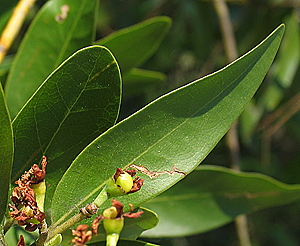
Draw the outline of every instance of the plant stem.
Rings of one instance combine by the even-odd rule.
[[[116,233],[107,235],[106,240],[106,246],[116,246],[119,238],[119,234],[114,234]]]
[[[239,237],[239,241],[241,246],[251,246],[251,243],[248,229],[248,225],[247,216],[243,214],[238,216],[235,219],[236,228],[238,237]]]
[[[1,232],[0,234],[0,245],[3,246],[7,246],[5,242],[4,237]]]
[[[225,53],[228,61],[231,62],[238,57],[237,47],[234,35],[233,27],[231,21],[228,7],[224,0],[213,0],[214,6],[216,11],[219,18],[219,22],[222,34],[223,41]],[[230,151],[231,163],[231,167],[236,170],[240,170],[240,147],[239,143],[237,125],[238,121],[236,121],[231,127],[226,135],[226,141]],[[246,215],[239,215],[235,220],[236,227],[240,245],[243,246],[251,246],[249,231],[247,223],[247,219]]]
[[[233,27],[230,18],[229,11],[227,5],[224,0],[213,0],[214,6],[216,11],[219,18],[219,22],[222,34],[222,36],[224,48],[225,53],[228,61],[231,62],[237,58],[238,56],[237,47],[234,35]]]
[[[46,241],[46,242],[50,240],[52,238],[58,234],[59,234],[70,228],[72,226],[89,217],[86,213],[85,215],[82,211],[80,211],[68,220],[59,226],[55,228],[52,229],[50,226],[48,234]]]
[[[36,246],[43,246],[46,240],[48,235],[47,224],[45,220],[45,218],[42,223],[42,226],[40,230],[39,229],[40,234],[39,232],[39,237],[35,243]]]
[[[108,196],[106,191],[106,187],[104,187],[96,198],[93,203],[99,208],[103,205],[103,203],[107,201],[108,200]]]
[[[92,204],[88,204],[85,208],[83,208],[76,214],[68,220],[66,221],[62,224],[58,226],[51,226],[49,229],[48,235],[46,241],[47,242],[48,241],[58,234],[59,234],[68,229],[72,226],[87,218],[91,217],[92,215],[97,213],[97,211],[93,210],[93,207],[100,208],[103,204],[108,198],[105,187],[104,187]]]
[[[20,30],[23,23],[30,9],[34,4],[36,0],[20,0],[16,7],[15,8],[12,15],[5,28],[0,38],[0,64],[1,64],[6,54]]]

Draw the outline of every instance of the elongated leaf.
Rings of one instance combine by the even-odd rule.
[[[115,123],[118,115],[120,100],[120,72],[117,64],[111,53],[105,47],[97,46],[92,46],[84,49],[77,52],[67,60],[56,70],[51,74],[18,115],[13,122],[13,126],[15,134],[15,156],[12,176],[12,180],[16,180],[26,170],[34,163],[39,163],[43,154],[47,156],[48,161],[46,181],[48,185],[47,198],[51,198],[57,183],[67,168],[79,152],[89,143],[104,131]]]
[[[38,13],[28,30],[24,39],[19,49],[11,71],[5,88],[7,101],[11,116],[14,117],[50,73],[64,60],[77,50],[92,44],[94,37],[94,31],[95,14],[98,8],[98,0],[53,0],[47,2]]]
[[[161,42],[167,33],[171,25],[171,20],[169,17],[161,16],[149,19],[133,26],[128,27],[115,32],[108,36],[100,40],[96,41],[96,44],[102,45],[110,49],[115,56],[120,66],[122,74],[124,74],[132,68],[134,68],[146,61],[149,57],[153,55],[158,48]]]
[[[104,185],[106,180],[113,175],[117,167],[124,168],[132,167],[138,171],[140,176],[145,180],[142,189],[138,192],[119,198],[123,204],[132,203],[135,207],[161,193],[173,185],[194,169],[202,161],[218,142],[240,114],[259,86],[272,62],[279,46],[284,30],[284,26],[280,26],[263,42],[253,50],[230,65],[215,73],[172,92],[151,103],[140,111],[111,128],[92,143],[77,157],[60,182],[55,193],[52,205],[53,221],[57,224],[64,220],[81,206],[92,200]]]
[[[0,176],[0,224],[6,211],[8,194],[11,172],[13,160],[13,139],[12,128],[10,119],[4,98],[3,90],[0,84],[0,171],[1,169]]]
[[[133,68],[127,73],[123,76],[123,94],[126,96],[140,95],[143,93],[147,92],[148,89],[152,87],[156,87],[166,81],[166,76],[162,73],[143,69]]]
[[[160,218],[160,222],[157,227],[144,233],[143,236],[148,237],[177,237],[191,235],[214,229],[224,225],[234,220],[237,215],[251,213],[262,209],[289,204],[300,199],[300,185],[290,185],[284,184],[262,174],[237,172],[226,168],[206,165],[202,165],[186,178],[164,193],[143,205],[157,212]]]

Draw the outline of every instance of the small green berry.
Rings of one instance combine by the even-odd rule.
[[[120,218],[112,219],[105,218],[103,221],[103,226],[105,230],[107,235],[114,234],[120,234],[123,228],[124,224],[124,218]]]
[[[115,209],[117,208],[113,206],[109,208],[104,210],[103,215],[104,217],[109,218],[115,219],[117,217],[118,213],[117,209]]]
[[[124,174],[119,174],[121,175],[117,178],[116,183],[119,186],[126,192],[124,193],[127,193],[132,189],[133,185],[133,179],[130,174],[129,174],[126,172],[122,173]]]

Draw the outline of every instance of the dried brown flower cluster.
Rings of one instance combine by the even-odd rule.
[[[38,208],[36,200],[35,201],[34,190],[29,185],[37,184],[43,181],[46,173],[45,169],[47,164],[47,160],[45,156],[44,156],[41,164],[42,168],[41,170],[38,165],[34,164],[29,171],[24,173],[19,180],[16,181],[17,187],[15,187],[12,193],[11,202],[12,200],[13,205],[10,204],[9,206],[12,211],[10,213],[11,217],[18,221],[18,225],[25,226],[25,230],[29,231],[33,231],[37,229],[39,225],[45,218],[45,214]]]
[[[78,225],[76,229],[77,230],[72,230],[72,235],[76,236],[72,240],[73,245],[80,246],[84,246],[86,242],[90,241],[92,237],[92,231],[89,231],[88,228],[90,226],[86,225]]]

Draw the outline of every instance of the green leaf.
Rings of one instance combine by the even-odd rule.
[[[98,0],[53,0],[47,2],[42,8],[37,15],[30,26],[20,46],[8,79],[5,89],[8,107],[12,118],[16,115],[30,97],[52,71],[64,60],[77,50],[89,45],[94,41],[95,31],[94,24],[95,20],[95,16],[98,10]],[[66,13],[63,16],[62,12]]]
[[[292,203],[300,199],[300,185],[287,185],[262,174],[239,172],[223,167],[202,165],[191,174],[166,192],[144,204],[147,207],[157,212],[160,218],[160,222],[157,227],[144,233],[143,236],[148,237],[178,237],[191,235],[205,232],[222,226],[234,220],[235,217],[241,214],[247,214],[270,207],[280,206]]]
[[[150,89],[148,88],[156,87],[160,85],[164,82],[166,81],[166,75],[162,73],[153,71],[135,68],[134,68],[129,71],[123,76],[123,94],[127,96],[141,95],[141,94],[146,92]]]
[[[11,172],[13,160],[13,136],[11,122],[6,105],[4,98],[3,88],[0,84],[0,171],[1,169],[0,176],[1,183],[0,188],[0,224],[7,208],[7,203],[8,193],[10,181]]]
[[[272,62],[279,46],[285,27],[281,25],[264,41],[254,49],[230,65],[211,75],[180,88],[156,100],[138,112],[113,127],[103,134],[92,143],[77,157],[60,182],[54,195],[52,206],[53,222],[57,225],[94,198],[104,185],[106,181],[115,173],[117,167],[124,168],[132,167],[142,172],[137,173],[145,180],[142,189],[138,192],[118,198],[124,204],[132,203],[136,207],[166,190],[184,177],[184,173],[189,174],[205,158],[223,136],[242,111],[260,85]],[[158,176],[147,176],[152,173]]]
[[[108,36],[100,40],[96,41],[96,44],[102,45],[110,49],[116,58],[121,69],[122,74],[124,74],[132,68],[139,66],[155,53],[163,39],[168,32],[171,25],[171,20],[169,17],[161,16],[152,18],[132,26],[120,30],[115,32]]]
[[[18,179],[23,172],[28,169],[34,163],[39,163],[44,154],[48,159],[46,180],[47,186],[47,199],[51,198],[57,183],[67,168],[82,149],[103,132],[114,124],[118,116],[120,101],[120,72],[117,64],[110,51],[104,47],[98,46],[92,46],[78,51],[62,64],[52,73],[28,102],[13,122],[13,126],[15,135],[15,156],[12,176],[12,180]]]

